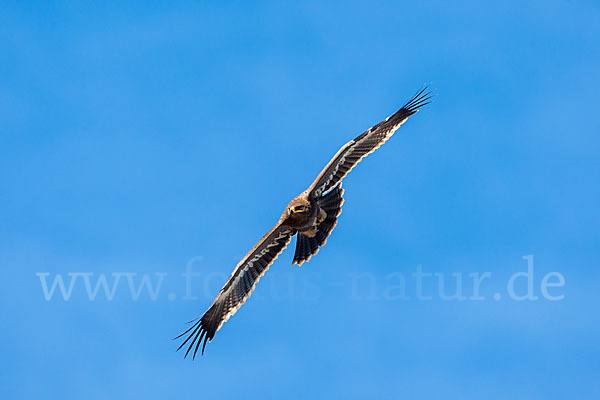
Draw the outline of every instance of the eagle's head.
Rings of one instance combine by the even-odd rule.
[[[310,202],[305,199],[294,199],[288,206],[286,213],[287,213],[287,221],[292,225],[304,224],[311,214],[311,209]]]

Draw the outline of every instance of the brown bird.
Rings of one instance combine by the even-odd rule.
[[[207,342],[212,341],[216,332],[242,306],[253,290],[256,284],[269,267],[290,241],[293,235],[298,235],[293,263],[300,265],[311,258],[326,241],[337,222],[337,218],[341,211],[343,191],[341,181],[352,168],[366,156],[383,144],[409,117],[417,112],[419,108],[429,103],[432,96],[426,86],[416,94],[398,111],[344,145],[329,162],[309,188],[291,201],[274,227],[266,234],[256,244],[237,265],[229,278],[211,305],[203,316],[190,322],[196,322],[187,330],[175,339],[188,335],[177,351],[189,343],[185,358],[194,347],[193,358],[195,356],[202,341],[202,355]]]

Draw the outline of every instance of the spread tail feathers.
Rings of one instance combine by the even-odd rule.
[[[343,194],[344,190],[338,185],[316,201],[318,206],[325,211],[327,215],[325,219],[317,226],[317,230],[314,237],[310,237],[299,232],[298,231],[296,248],[293,263],[300,265],[311,258],[311,256],[317,254],[319,247],[324,245],[331,232],[337,223],[337,218],[341,212],[341,207],[343,203]]]

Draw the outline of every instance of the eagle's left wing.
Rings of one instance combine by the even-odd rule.
[[[290,241],[296,230],[284,224],[279,221],[254,247],[238,264],[208,310],[186,331],[180,335],[176,339],[190,333],[184,342],[179,346],[178,351],[191,340],[185,355],[186,357],[194,347],[193,357],[195,358],[200,342],[204,342],[202,348],[202,354],[207,342],[212,340],[217,330],[242,306],[253,290],[256,284],[269,267]]]
[[[309,190],[314,198],[318,198],[325,193],[336,186],[358,162],[376,149],[392,136],[395,131],[405,122],[407,118],[417,112],[419,108],[429,103],[431,97],[431,92],[426,92],[427,87],[425,87],[414,96],[401,108],[395,113],[346,144],[340,149],[321,172],[313,183],[309,188]]]

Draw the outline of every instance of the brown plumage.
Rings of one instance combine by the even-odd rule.
[[[202,354],[207,342],[211,341],[218,330],[244,303],[261,277],[290,241],[292,236],[297,234],[297,242],[293,262],[299,265],[309,260],[326,242],[327,238],[335,226],[343,203],[341,181],[356,164],[386,141],[409,117],[417,112],[419,108],[429,103],[432,95],[424,88],[415,95],[398,111],[344,145],[329,162],[309,188],[291,201],[274,227],[265,235],[258,242],[237,265],[229,278],[207,311],[187,330],[176,338],[188,335],[178,350],[187,345],[186,357],[193,350],[194,359],[202,341]]]

